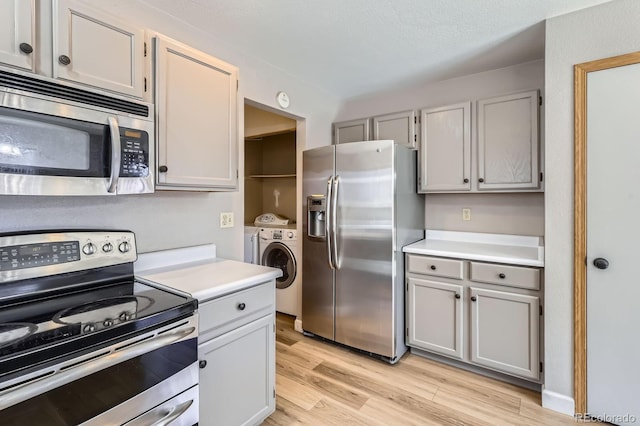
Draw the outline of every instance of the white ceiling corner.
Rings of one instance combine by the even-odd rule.
[[[237,48],[245,54],[259,58],[309,83],[322,88],[343,99],[403,86],[479,72],[543,58],[544,54],[544,19],[603,3],[610,0],[145,0],[151,5]]]

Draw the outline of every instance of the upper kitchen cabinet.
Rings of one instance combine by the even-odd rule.
[[[33,57],[35,34],[35,5],[33,0],[5,0],[0,3],[0,63],[21,69],[33,71],[35,62]]]
[[[31,0],[5,0],[0,3],[0,65],[17,70],[33,72],[37,74],[140,99],[145,97],[144,60],[145,51],[143,30],[120,20],[104,12],[92,8],[77,0],[55,0],[50,3]],[[52,26],[36,24],[50,22]]]
[[[157,189],[215,191],[237,189],[237,103],[238,71],[236,67],[160,35],[154,35],[155,92],[158,153]]]
[[[421,130],[419,192],[457,191],[469,191],[471,187],[471,135],[470,101],[457,104],[421,110]]]
[[[501,190],[518,189],[538,189],[541,179],[539,172],[538,114],[539,96],[537,91],[528,92],[486,99],[478,101],[478,190],[497,189]]]
[[[333,144],[337,144],[370,140],[370,119],[368,118],[361,119],[341,122],[333,123]]]
[[[442,107],[421,110],[420,163],[420,192],[430,193],[447,192],[516,192],[541,191],[542,174],[540,169],[539,112],[539,95],[537,90],[507,95],[477,101],[475,125],[471,126],[473,113],[470,102]]]
[[[415,148],[417,143],[417,138],[416,127],[417,119],[415,111],[411,110],[397,113],[376,116],[372,118],[373,130],[373,140],[393,140],[399,143],[407,146],[411,148]]]
[[[76,0],[56,0],[53,7],[53,77],[75,82],[142,99],[144,92],[144,30],[140,28],[121,21],[103,12],[98,11]]]

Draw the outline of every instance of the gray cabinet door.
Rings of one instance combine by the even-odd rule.
[[[337,144],[361,141],[365,141],[370,139],[370,118],[363,118],[365,119],[360,119],[341,122],[333,123],[333,144]]]
[[[471,128],[470,107],[470,101],[458,104],[421,110],[420,163],[419,192],[466,191],[471,190],[471,142],[470,132]]]
[[[510,374],[536,380],[540,378],[539,351],[539,309],[540,301],[539,297],[470,287],[471,325],[471,362]]]
[[[416,278],[408,278],[408,345],[427,350],[458,359],[463,359],[463,323],[464,319],[462,305],[463,286]]]
[[[54,4],[53,19],[53,69],[54,77],[72,81],[131,96],[142,98],[144,91],[144,31],[141,27],[124,22],[103,12],[96,10],[77,0],[56,0]],[[64,58],[68,58],[68,64]]]
[[[398,143],[405,145],[411,148],[415,148],[417,143],[416,122],[416,112],[412,110],[389,114],[373,117],[373,140],[393,140]]]
[[[33,0],[5,0],[0,3],[0,63],[26,70],[34,71],[34,56],[38,47],[34,45],[35,39],[34,35],[35,27],[35,6]],[[20,50],[20,45],[25,42],[35,50],[31,53],[26,53]]]
[[[157,186],[161,189],[210,190],[234,190],[237,186],[237,68],[189,47],[158,35],[154,40],[156,56],[156,95],[158,158]]]
[[[536,189],[540,186],[539,165],[538,113],[539,91],[532,91],[493,98],[478,101],[478,190]]]
[[[200,423],[215,425],[257,425],[275,410],[275,351],[274,314],[270,314],[200,345],[198,349],[200,362],[206,361],[206,366],[200,370]]]

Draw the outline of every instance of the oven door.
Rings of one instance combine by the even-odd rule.
[[[153,175],[149,168],[153,160],[153,123],[118,113],[109,113],[90,108],[23,95],[0,93],[0,117],[0,194],[13,195],[114,195],[118,193],[140,193],[153,192]]]
[[[28,375],[0,385],[0,422],[3,426],[14,425],[121,425],[131,421],[135,424],[155,424],[192,425],[198,422],[198,411],[197,316],[194,316],[135,337],[34,372]],[[139,423],[151,418],[155,419],[147,423]]]

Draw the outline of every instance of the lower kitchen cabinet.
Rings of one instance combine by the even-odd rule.
[[[270,314],[211,340],[199,346],[200,374],[200,425],[255,425],[263,421],[275,408],[275,365],[274,314]]]
[[[541,338],[541,269],[434,257],[407,253],[406,274],[407,346],[456,359],[460,361],[537,382],[541,380],[540,346]]]
[[[205,426],[245,426],[258,425],[275,411],[275,279],[255,286],[203,302],[199,306],[199,338],[198,353],[200,364],[200,425]]]
[[[455,358],[463,359],[463,317],[462,302],[463,286],[415,278],[408,278],[409,303],[408,308],[408,344]]]
[[[482,289],[471,287],[470,291],[471,313],[470,323],[471,329],[471,340],[470,357],[472,362],[511,374],[537,380],[540,376],[539,353],[539,314],[540,298],[532,296],[501,291]]]

